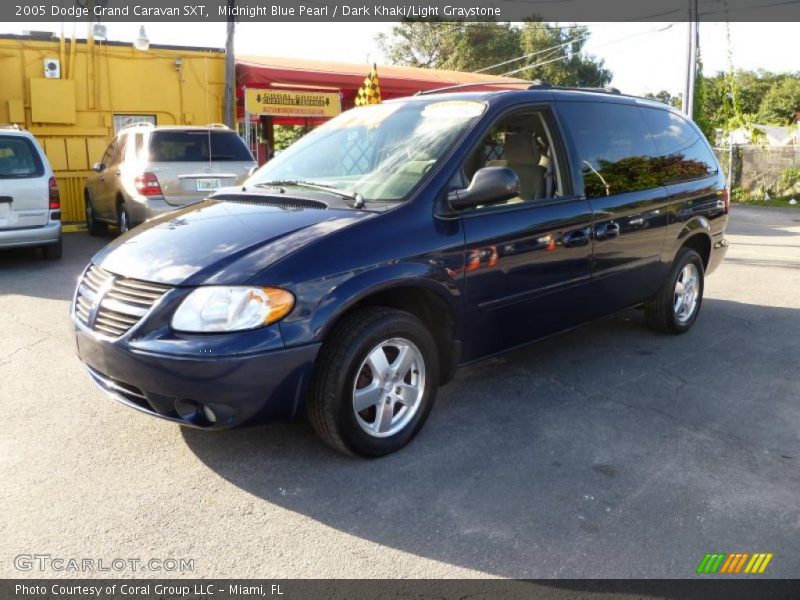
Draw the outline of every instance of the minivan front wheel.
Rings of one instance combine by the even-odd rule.
[[[87,191],[85,194],[85,219],[88,232],[92,236],[98,236],[104,234],[107,228],[107,223],[96,220],[96,215]]]
[[[669,276],[657,294],[649,301],[645,303],[645,314],[648,325],[657,332],[680,334],[689,330],[695,322],[702,302],[704,287],[704,265],[698,253],[689,248],[684,248],[678,253]]]
[[[323,440],[335,449],[351,454],[372,457],[384,455],[398,450],[410,441],[422,427],[434,402],[439,374],[438,356],[435,341],[424,325],[414,315],[394,309],[370,307],[346,316],[336,327],[321,351],[308,402],[308,415],[313,427]]]

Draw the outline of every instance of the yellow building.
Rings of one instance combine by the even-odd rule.
[[[83,186],[92,164],[99,161],[109,141],[122,126],[136,121],[147,121],[162,125],[200,125],[223,122],[224,54],[222,50],[151,45],[147,51],[135,50],[131,44],[78,39],[64,39],[40,34],[24,36],[2,34],[0,38],[0,123],[16,124],[31,131],[42,144],[54,171],[60,188],[64,221],[81,221],[83,217]]]

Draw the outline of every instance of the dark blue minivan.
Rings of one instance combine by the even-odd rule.
[[[81,277],[72,306],[79,355],[93,380],[117,401],[152,415],[197,428],[220,429],[262,419],[290,419],[305,413],[320,436],[337,450],[368,457],[397,451],[418,433],[431,409],[438,387],[452,379],[456,368],[622,310],[642,304],[650,327],[677,335],[691,329],[701,307],[704,279],[723,258],[729,202],[723,174],[705,138],[694,124],[665,104],[614,93],[536,85],[524,90],[425,94],[348,111],[315,130],[257,171],[239,188],[224,190],[202,202],[148,221],[99,251]]]

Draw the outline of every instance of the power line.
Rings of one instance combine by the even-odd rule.
[[[502,74],[501,76],[508,76],[518,73],[527,69],[531,69],[562,60],[568,59],[580,53],[580,50],[579,51],[568,53],[567,55],[541,62],[528,65]],[[644,35],[648,35],[658,33],[669,29],[674,25],[671,23],[665,27],[643,32],[641,32],[602,44],[597,47],[604,47],[616,43]]]
[[[568,45],[580,39],[589,36],[589,31],[583,34],[555,46],[524,55],[499,63],[474,71],[476,73],[480,73],[486,71],[515,62],[545,53]]]

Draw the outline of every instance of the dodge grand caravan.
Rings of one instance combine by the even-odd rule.
[[[643,305],[647,323],[660,333],[685,334],[700,313],[705,276],[715,269],[727,248],[724,234],[729,208],[724,178],[708,144],[695,125],[665,104],[617,94],[537,85],[527,90],[421,95],[348,111],[315,130],[255,173],[241,186],[151,221],[114,241],[94,257],[79,282],[72,306],[79,355],[95,383],[119,402],[154,416],[197,428],[223,429],[257,419],[287,419],[306,413],[318,434],[335,449],[363,456],[383,455],[401,448],[420,430],[433,405],[437,387],[451,380],[456,368],[621,310]]]

